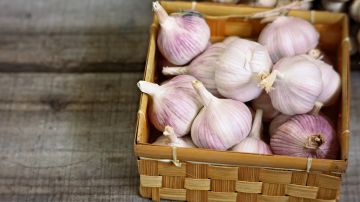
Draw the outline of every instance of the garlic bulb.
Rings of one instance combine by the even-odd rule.
[[[269,126],[269,135],[271,136],[275,133],[279,126],[280,126],[292,117],[292,116],[281,114],[280,114],[274,118],[271,122]]]
[[[353,19],[357,22],[360,23],[360,0],[354,0],[351,5],[350,8],[350,14]]]
[[[163,75],[177,75],[188,74],[193,76],[204,84],[204,85],[210,92],[216,96],[220,95],[216,88],[215,79],[215,69],[220,56],[223,52],[226,46],[222,43],[217,43],[212,45],[200,55],[191,62],[188,66],[178,67],[164,67],[162,71]]]
[[[157,145],[171,146],[180,147],[195,147],[190,137],[188,136],[186,136],[181,138],[177,137],[180,136],[176,134],[172,127],[168,126],[166,126],[162,136],[161,136],[152,144]]]
[[[236,4],[239,0],[212,0],[213,2],[222,3]]]
[[[280,60],[274,65],[272,73],[267,77],[261,81],[260,85],[268,92],[275,110],[276,109],[282,113],[288,115],[302,114],[311,111],[323,89],[322,87],[321,72],[316,63],[305,58],[303,54],[298,56],[287,57]]]
[[[238,38],[237,39],[233,39],[228,43],[224,52],[219,59],[218,65],[215,71],[215,82],[219,93],[225,97],[237,100],[244,102],[249,101],[259,96],[262,90],[259,86],[260,81],[262,76],[268,73],[271,69],[272,63],[266,48],[255,42]]]
[[[300,18],[295,17],[291,17],[279,16],[271,23],[266,26],[261,32],[258,40],[260,44],[264,45],[268,50],[273,62],[277,62],[280,58],[287,57],[307,53],[311,49],[315,48],[319,41],[319,34],[316,30],[313,25],[306,21]]]
[[[191,130],[191,136],[195,145],[202,148],[221,150],[226,150],[243,140],[250,132],[252,118],[250,110],[246,105],[239,101],[228,99],[219,99],[212,95],[204,86],[200,81],[193,81],[193,86],[199,95],[204,106],[194,120]]]
[[[340,12],[344,10],[345,6],[345,4],[346,2],[337,1],[329,0],[321,0],[321,3],[323,8],[328,11],[335,12]]]
[[[270,147],[263,141],[260,138],[261,129],[262,123],[262,115],[263,113],[261,109],[260,110],[256,110],[255,118],[254,119],[252,128],[249,136],[247,137],[238,144],[231,149],[231,151],[241,152],[246,153],[267,154],[272,154]]]
[[[269,121],[279,114],[279,111],[274,108],[271,102],[271,100],[268,94],[264,92],[260,94],[260,96],[253,100],[251,104],[254,109],[261,109],[263,112],[263,120],[265,121]]]
[[[191,61],[195,57],[205,50],[209,42],[210,38],[210,29],[206,22],[200,13],[193,11],[183,11],[180,13],[173,13],[170,17],[163,8],[158,2],[153,2],[153,8],[159,20],[161,28],[158,34],[157,44],[160,51],[165,58],[170,62],[176,65],[183,65]]]
[[[251,3],[252,6],[263,7],[273,7],[277,4],[277,0],[256,0],[256,1]]]
[[[179,137],[188,134],[190,130],[192,122],[202,106],[199,100],[197,95],[191,85],[191,83],[195,78],[191,76],[187,75],[179,75],[165,82],[161,85],[156,84],[145,81],[139,81],[137,85],[140,90],[145,93],[151,96],[152,100],[149,110],[149,116],[150,120],[157,129],[161,131],[164,131],[166,125],[173,127],[176,133]]]
[[[271,137],[270,142],[271,148],[274,154],[286,155],[304,157],[319,158],[336,159],[338,155],[339,146],[336,134],[330,123],[326,119],[321,116],[317,115],[310,115],[304,114],[302,115],[297,115],[292,117],[287,121],[281,125]]]

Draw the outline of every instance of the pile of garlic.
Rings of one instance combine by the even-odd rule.
[[[276,18],[264,28],[260,34],[258,42],[252,41],[234,36],[227,37],[223,41],[214,44],[210,43],[210,30],[201,14],[194,11],[185,11],[168,15],[158,2],[154,2],[154,10],[160,21],[160,31],[157,39],[159,51],[165,59],[171,63],[172,67],[160,67],[164,75],[173,77],[159,85],[145,81],[139,81],[138,86],[142,92],[148,94],[151,98],[149,109],[149,119],[158,130],[163,131],[165,136],[160,137],[153,144],[183,147],[197,147],[225,151],[265,154],[276,154],[320,158],[337,158],[338,144],[335,132],[329,121],[319,113],[322,107],[336,103],[340,90],[340,77],[331,65],[321,60],[323,56],[316,48],[320,37],[313,25],[301,18],[280,16]],[[261,139],[262,122],[270,124],[270,145]]]

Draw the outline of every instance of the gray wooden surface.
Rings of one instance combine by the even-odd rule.
[[[142,76],[147,46],[148,28],[151,18],[151,1],[144,0],[0,0],[0,190],[0,202],[97,201],[148,201],[139,197],[138,192],[139,179],[132,147],[139,94],[135,84]],[[344,202],[360,201],[360,127],[359,123],[360,111],[360,72],[352,72],[351,130],[352,134],[349,167],[343,181],[342,198]]]

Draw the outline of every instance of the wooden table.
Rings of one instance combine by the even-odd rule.
[[[0,202],[9,202],[81,201],[148,201],[137,196],[139,180],[132,146],[134,135],[135,118],[138,105],[139,92],[135,84],[142,77],[147,45],[147,32],[151,17],[151,2],[142,0],[125,1],[111,0],[96,1],[96,0],[2,0],[0,4],[0,107]],[[349,168],[344,180],[342,195],[342,201],[360,201],[360,168],[360,128],[359,124],[360,110],[360,72],[352,72],[352,115],[351,124],[352,132]]]

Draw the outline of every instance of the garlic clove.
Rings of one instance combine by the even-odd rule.
[[[331,125],[324,117],[317,115],[310,115],[305,114],[294,116],[280,126],[271,137],[270,142],[271,148],[274,154],[294,156],[305,157],[318,158],[335,159],[338,157],[339,145],[337,137],[335,132]]]
[[[190,62],[194,58],[206,49],[209,43],[210,39],[210,29],[206,22],[200,13],[193,11],[183,11],[179,13],[174,13],[169,16],[162,6],[158,2],[154,2],[153,7],[154,11],[158,18],[161,28],[158,33],[157,44],[160,51],[165,58],[170,62],[176,65],[184,65]]]
[[[264,45],[268,50],[273,62],[276,62],[282,58],[307,53],[311,49],[315,48],[319,41],[319,34],[316,30],[313,25],[306,21],[300,18],[294,17],[278,16],[276,20],[266,26],[261,32],[258,40],[260,44]]]
[[[247,136],[250,131],[252,118],[250,110],[246,105],[239,101],[228,99],[219,99],[212,95],[204,86],[200,81],[193,81],[193,86],[201,99],[204,106],[194,120],[191,130],[191,136],[195,145],[202,148],[221,150],[226,150],[238,143]]]
[[[247,137],[238,144],[234,146],[231,150],[232,151],[247,153],[266,154],[272,154],[270,147],[263,141],[260,138],[262,126],[262,117],[263,111],[259,108],[256,112],[252,128],[249,136]]]
[[[179,135],[175,133],[174,129],[170,126],[166,126],[164,130],[163,135],[158,138],[157,139],[153,144],[156,145],[170,146],[181,147],[187,147],[191,148],[195,147],[190,137],[188,136],[182,137],[180,138],[178,137]]]
[[[191,83],[195,78],[191,76],[187,75],[179,75],[165,82],[160,85],[145,81],[139,81],[138,84],[139,89],[144,93],[150,95],[151,99],[148,116],[150,120],[155,127],[160,131],[164,131],[166,125],[173,127],[175,131],[179,136],[183,136],[189,133],[191,126],[192,122],[202,106],[199,100],[197,95],[191,85]]]
[[[258,85],[262,74],[265,74],[270,71],[272,64],[271,60],[267,51],[263,46],[255,42],[238,38],[232,38],[228,40],[226,48],[224,52],[220,57],[215,73],[215,82],[219,93],[225,97],[245,102],[253,99],[260,95],[262,90]]]

